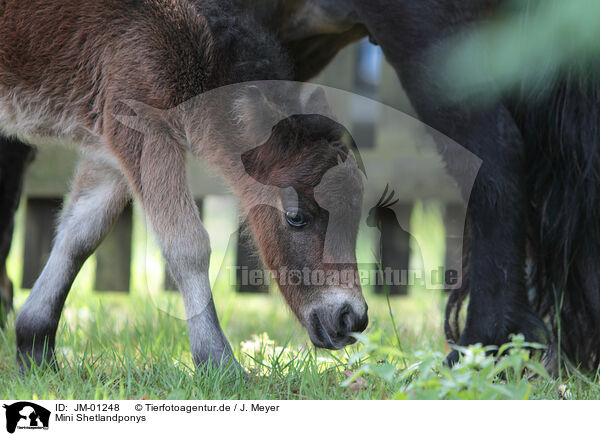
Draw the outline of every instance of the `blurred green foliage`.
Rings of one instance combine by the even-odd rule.
[[[375,332],[369,335],[355,335],[364,346],[350,358],[348,365],[362,363],[342,385],[350,386],[360,377],[369,375],[390,382],[396,380],[396,390],[393,394],[393,399],[425,399],[429,400],[442,399],[509,399],[513,400],[530,398],[534,386],[529,382],[532,375],[548,381],[550,377],[540,362],[532,357],[532,352],[546,348],[542,345],[525,342],[523,335],[515,335],[511,342],[498,347],[484,347],[480,344],[464,347],[456,347],[463,356],[459,362],[451,368],[443,364],[445,355],[437,351],[417,350],[412,359],[418,361],[407,366],[402,352],[396,347],[381,344],[381,332]]]
[[[487,100],[495,98],[498,93],[517,89],[522,86],[542,89],[555,78],[565,74],[587,75],[591,69],[597,70],[600,62],[600,2],[593,0],[510,0],[503,8],[488,19],[477,22],[471,27],[446,41],[442,48],[438,47],[432,55],[435,63],[441,72],[450,97],[454,99],[473,98]]]

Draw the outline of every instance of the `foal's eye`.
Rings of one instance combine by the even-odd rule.
[[[304,227],[308,222],[308,216],[301,211],[297,210],[289,210],[285,212],[286,220],[290,226],[295,227]]]

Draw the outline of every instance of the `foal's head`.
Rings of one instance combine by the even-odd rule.
[[[248,212],[249,223],[264,260],[273,273],[286,300],[297,317],[307,330],[313,343],[323,348],[338,349],[354,341],[350,333],[363,331],[368,323],[367,306],[362,294],[357,272],[355,250],[363,192],[362,177],[351,150],[355,147],[351,137],[343,126],[322,115],[293,115],[277,123],[265,143],[243,154],[242,159],[246,172],[260,184],[276,188],[278,198],[266,204],[255,205]]]

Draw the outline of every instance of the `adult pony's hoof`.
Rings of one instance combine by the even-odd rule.
[[[447,356],[444,362],[445,365],[451,368],[457,363],[458,363],[460,356],[459,352],[456,350],[452,350]]]

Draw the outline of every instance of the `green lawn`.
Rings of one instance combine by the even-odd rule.
[[[158,290],[162,267],[151,238],[146,236],[141,216],[136,212],[135,245],[132,292],[128,295],[92,292],[93,259],[85,266],[68,298],[59,329],[57,348],[59,370],[36,369],[27,374],[20,374],[15,363],[14,313],[0,339],[0,398],[64,399],[338,399],[447,398],[600,398],[599,376],[588,378],[576,372],[562,374],[560,379],[534,375],[539,368],[517,341],[507,358],[496,361],[475,346],[469,350],[463,364],[449,370],[441,364],[446,348],[442,331],[443,295],[438,291],[411,289],[410,297],[392,298],[389,307],[385,297],[365,291],[370,310],[370,325],[358,344],[338,352],[316,351],[309,343],[308,337],[275,290],[268,295],[238,295],[218,280],[221,259],[226,257],[226,237],[236,224],[222,218],[230,212],[224,202],[219,209],[224,214],[207,217],[206,223],[212,238],[215,261],[211,273],[215,278],[214,295],[222,324],[239,360],[251,377],[234,379],[216,371],[206,374],[195,373],[191,360],[185,321],[181,319],[182,305],[178,294]],[[432,244],[421,244],[426,264],[440,256],[440,216],[437,208],[418,205],[413,218],[413,231],[429,235]],[[19,253],[22,248],[22,230],[18,227],[9,267],[12,277],[20,277]],[[27,292],[19,289],[16,294],[16,307],[23,305]],[[359,257],[369,255],[362,236]]]

